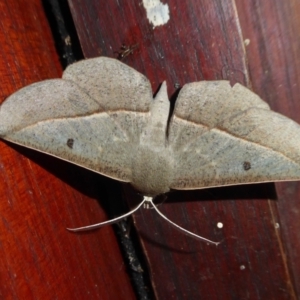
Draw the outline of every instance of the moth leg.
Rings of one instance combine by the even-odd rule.
[[[153,206],[151,205],[151,201],[149,201],[148,199],[145,202],[143,206],[144,209],[154,209]],[[163,195],[163,200],[160,202],[156,204],[154,204],[154,202],[152,202],[154,206],[155,205],[156,207],[161,206],[167,200],[167,196],[166,195]],[[151,198],[152,200],[153,201],[153,198],[150,197],[149,198]],[[155,197],[156,198],[156,197]]]

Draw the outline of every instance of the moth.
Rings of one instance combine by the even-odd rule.
[[[0,107],[0,137],[11,142],[49,154],[119,181],[129,183],[145,197],[138,207],[121,217],[98,224],[74,229],[76,231],[91,229],[114,223],[134,212],[146,203],[151,204],[161,216],[168,220],[156,207],[152,201],[153,197],[174,190],[188,190],[240,184],[300,179],[300,125],[282,115],[270,110],[269,106],[255,94],[240,84],[236,84],[232,87],[228,81],[204,81],[191,83],[184,85],[178,96],[172,116],[169,119],[170,105],[165,81],[153,99],[150,81],[143,75],[115,59],[100,57],[81,61],[69,66],[64,72],[62,78],[42,81],[25,87],[8,97]],[[174,226],[195,237],[212,242],[182,228],[169,220]]]

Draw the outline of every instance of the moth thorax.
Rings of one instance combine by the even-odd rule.
[[[162,151],[154,151],[146,147],[140,147],[137,152],[137,155],[134,157],[132,169],[133,170],[132,177],[132,184],[134,188],[144,195],[150,196],[154,196],[165,193],[169,191],[173,173],[172,168],[172,157],[164,147]]]

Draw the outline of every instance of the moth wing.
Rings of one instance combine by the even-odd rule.
[[[174,154],[175,167],[173,181],[171,188],[176,189],[197,189],[207,187],[264,182],[291,180],[300,180],[300,126],[293,121],[275,112],[271,111],[268,105],[252,92],[239,84],[232,86],[226,81],[204,81],[184,85],[178,97],[170,124],[169,133],[169,144]]]
[[[104,57],[96,57],[98,58],[87,59],[73,64],[67,67],[63,74],[63,79],[74,82],[87,94],[96,101],[101,102],[101,107],[105,110],[117,111],[124,110],[134,112],[149,112],[149,107],[153,98],[151,86],[149,81],[145,76],[123,63],[115,59]]]
[[[122,64],[122,70],[118,73],[119,62],[114,60],[99,58],[77,63],[67,69],[64,75],[64,79],[47,80],[25,87],[7,98],[0,108],[0,137],[7,140],[57,157],[118,180],[130,182],[131,178],[131,169],[140,134],[148,119],[148,112],[152,99],[150,83],[144,76],[132,69]],[[99,72],[99,61],[104,61],[107,70],[106,74],[112,80],[107,87],[107,81]],[[80,72],[81,79],[76,81],[76,72]],[[120,83],[123,79],[127,84]],[[123,99],[127,101],[124,105]]]

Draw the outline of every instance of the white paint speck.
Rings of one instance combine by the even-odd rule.
[[[245,265],[241,265],[240,268],[240,270],[245,270],[246,266],[245,268]]]
[[[280,224],[279,223],[275,223],[275,227],[276,229],[280,228]]]
[[[217,225],[218,228],[223,228],[223,223],[222,222],[218,222]]]
[[[169,21],[170,17],[169,8],[168,4],[164,4],[159,1],[161,0],[142,0],[143,4],[146,11],[148,20],[152,24],[154,28],[165,24]]]

